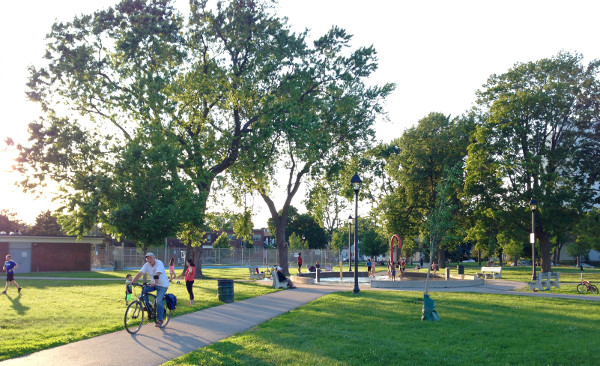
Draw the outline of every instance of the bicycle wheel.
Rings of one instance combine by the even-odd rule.
[[[598,288],[594,285],[591,285],[589,289],[589,291],[595,294],[598,294],[599,292]]]
[[[587,286],[583,284],[578,284],[577,287],[578,294],[579,293],[583,294],[587,292]]]
[[[144,318],[144,308],[143,304],[139,301],[135,301],[130,303],[126,310],[124,318],[124,322],[125,328],[129,334],[133,334],[137,333],[143,324]]]

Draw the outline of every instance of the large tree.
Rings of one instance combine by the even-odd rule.
[[[272,114],[265,116],[274,128],[271,132],[265,128],[254,154],[241,157],[231,172],[238,190],[249,188],[259,193],[268,207],[275,230],[280,265],[287,271],[288,263],[286,240],[286,229],[290,206],[302,183],[309,177],[315,182],[347,159],[365,149],[374,135],[373,124],[378,117],[385,117],[383,110],[383,100],[394,89],[394,85],[372,86],[367,85],[368,78],[377,68],[376,51],[371,47],[362,47],[349,52],[351,37],[342,29],[334,27],[315,42],[313,46],[305,49],[306,59],[292,67],[293,75],[284,87],[295,99],[292,106],[289,100],[278,99]],[[283,202],[279,210],[275,201],[278,172],[284,177]],[[350,175],[342,179],[349,188]]]
[[[430,237],[434,236],[431,230],[432,226],[427,224],[438,202],[438,187],[447,178],[450,170],[457,181],[462,181],[462,174],[456,172],[461,171],[464,159],[467,153],[468,139],[474,126],[471,117],[452,118],[440,113],[430,113],[415,126],[406,130],[400,138],[392,142],[397,148],[397,152],[386,157],[386,171],[396,183],[393,192],[385,197],[382,204],[384,223],[388,232],[401,235],[405,240],[411,241],[419,238],[421,234]],[[438,235],[436,245],[439,250],[439,262],[443,267],[445,250],[452,250],[459,241],[443,238]],[[461,220],[460,207],[457,196],[461,184],[456,184],[451,187],[453,191],[452,197],[453,201],[455,220]]]
[[[132,210],[127,222],[132,225],[125,228],[109,217],[115,217],[112,190],[98,189],[100,181],[119,183],[129,194],[142,196],[144,192],[133,192],[151,183],[132,184],[131,178],[142,178],[146,172],[118,175],[113,172],[137,148],[146,151],[165,149],[169,163],[175,158],[176,165],[153,162],[153,169],[164,168],[162,172],[153,171],[158,185],[152,187],[157,195],[147,197],[155,218],[162,216],[170,221],[160,225],[149,241],[160,241],[166,232],[175,231],[191,246],[200,246],[208,196],[217,177],[243,156],[260,146],[285,126],[292,128],[298,119],[277,120],[276,116],[305,115],[297,111],[310,96],[325,85],[306,76],[317,74],[324,62],[307,50],[304,34],[291,33],[284,21],[273,14],[272,2],[258,0],[218,2],[210,8],[208,1],[191,0],[188,20],[174,10],[169,0],[124,0],[113,8],[74,18],[71,22],[56,22],[49,33],[45,65],[30,68],[29,98],[41,104],[45,116],[30,125],[30,144],[21,147],[20,168],[27,177],[23,182],[24,188],[33,189],[50,180],[58,181],[64,189],[65,216],[75,223],[68,227],[70,232],[81,235],[96,222],[107,223],[118,234],[132,234],[138,226],[135,216],[148,212]],[[171,207],[186,202],[191,211],[167,218]],[[355,57],[349,60],[358,64],[353,70],[360,72],[372,66],[359,64],[364,59]],[[170,195],[161,203],[155,198]],[[328,57],[324,48],[321,57]]]
[[[598,176],[600,97],[600,84],[598,77],[600,62],[592,61],[587,66],[582,64],[582,55],[561,53],[553,57],[533,62],[519,63],[504,74],[491,76],[477,96],[481,117],[475,139],[469,149],[466,186],[469,202],[479,210],[492,210],[504,226],[513,225],[520,229],[524,239],[532,228],[528,204],[533,197],[538,203],[535,226],[535,235],[540,245],[542,272],[551,272],[550,243],[551,236],[565,230],[564,222],[572,220],[568,217],[589,209],[599,202]]]

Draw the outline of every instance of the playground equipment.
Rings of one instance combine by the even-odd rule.
[[[394,257],[394,239],[396,239],[398,243],[398,248],[400,251],[403,245],[402,239],[398,235],[394,234],[396,235],[393,235],[390,241],[390,263],[394,263],[395,262]]]

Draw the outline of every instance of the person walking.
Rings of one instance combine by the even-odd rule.
[[[147,293],[156,291],[157,311],[157,320],[155,326],[157,327],[161,327],[164,319],[164,296],[166,293],[169,286],[169,279],[166,274],[164,265],[161,260],[157,260],[154,254],[150,252],[146,254],[146,261],[147,261],[133,279],[132,282],[136,282],[145,273],[153,279],[147,286],[144,286],[142,292],[144,296],[144,301],[148,302],[148,297]]]
[[[18,265],[12,260],[12,256],[8,253],[5,257],[6,261],[3,267],[3,270],[6,271],[6,276],[7,274],[5,288],[2,294],[6,294],[9,286],[11,284],[18,288],[18,293],[20,294],[22,289],[14,279],[14,272],[18,267]]]
[[[194,305],[194,300],[193,287],[196,269],[195,268],[195,264],[192,258],[189,258],[186,260],[187,264],[187,268],[184,275],[186,286],[189,296],[189,301],[188,305]]]
[[[301,268],[303,263],[303,259],[302,258],[301,253],[298,253],[297,263],[298,265],[298,273],[301,273]]]

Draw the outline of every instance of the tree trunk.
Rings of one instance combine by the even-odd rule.
[[[478,265],[481,266],[481,251],[482,250],[478,249]]]
[[[194,278],[203,278],[205,277],[202,272],[202,262],[203,258],[202,255],[203,253],[202,246],[198,247],[194,247],[193,250],[193,255],[194,261],[196,265],[196,270]]]
[[[186,246],[186,258],[193,258],[195,266],[196,266],[196,270],[194,278],[205,278],[202,272],[202,247],[193,247],[190,240]],[[184,268],[184,272],[183,270],[182,276],[187,268],[187,262]]]
[[[445,250],[440,248],[439,250],[438,248],[438,268],[446,268],[446,263]]]
[[[538,228],[536,231],[540,233],[539,238],[540,249],[540,253],[541,273],[551,273],[552,271],[551,264],[550,245],[548,233],[544,232],[542,228]]]

